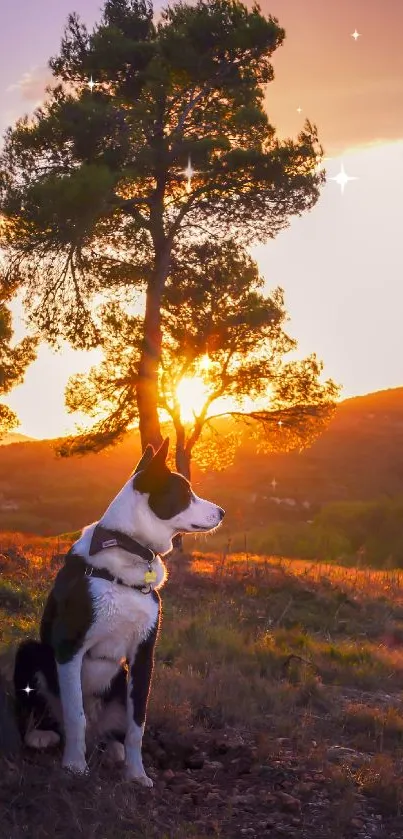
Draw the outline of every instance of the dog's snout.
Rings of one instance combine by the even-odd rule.
[[[222,521],[225,515],[225,511],[220,507],[218,507],[219,514],[220,516],[220,520]]]

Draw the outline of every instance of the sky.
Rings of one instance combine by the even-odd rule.
[[[276,17],[287,32],[284,44],[273,56],[275,79],[267,88],[266,107],[279,138],[296,137],[307,117],[316,125],[325,150],[328,181],[314,210],[295,220],[272,242],[251,249],[269,289],[279,285],[285,290],[285,303],[291,318],[286,329],[298,342],[301,357],[315,352],[324,363],[324,374],[343,385],[342,396],[346,397],[403,385],[403,361],[401,349],[401,314],[403,310],[403,252],[401,246],[401,195],[403,184],[403,53],[401,46],[403,3],[391,0],[261,0],[261,10]],[[2,8],[0,35],[0,133],[24,113],[30,113],[42,99],[45,85],[51,80],[46,61],[57,53],[68,13],[75,10],[90,27],[100,16],[101,0],[13,0],[12,5],[0,0]],[[63,393],[69,374],[86,371],[99,355],[75,353],[66,346],[58,355],[43,347],[22,384],[5,401],[20,415],[20,432],[39,438],[63,435],[74,429],[75,418],[65,414]],[[351,179],[343,190],[336,179],[342,167]],[[18,307],[14,307],[16,336],[23,333]]]

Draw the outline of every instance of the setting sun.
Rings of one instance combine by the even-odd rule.
[[[186,377],[181,380],[176,390],[177,396],[180,404],[181,414],[181,418],[183,422],[191,422],[194,418],[194,416],[199,414],[208,396],[209,392],[205,382],[200,376]]]
[[[184,423],[193,421],[195,416],[199,415],[209,395],[209,389],[203,377],[197,374],[192,377],[184,377],[180,382],[176,389],[176,393],[180,404],[181,414],[181,418]],[[200,373],[206,373],[212,365],[209,355],[207,353],[200,358],[197,366]]]

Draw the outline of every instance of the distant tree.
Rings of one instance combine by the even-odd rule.
[[[212,427],[219,416],[231,417],[237,423],[246,421],[265,447],[275,451],[304,446],[320,433],[334,410],[339,388],[331,381],[320,382],[322,367],[315,356],[286,363],[284,357],[298,345],[282,329],[286,317],[282,289],[277,289],[267,297],[262,291],[264,282],[253,259],[232,240],[219,246],[213,242],[176,250],[172,256],[171,275],[162,298],[162,358],[159,381],[159,406],[172,421],[176,436],[176,468],[189,477],[193,448],[202,442],[203,432]],[[92,429],[64,442],[61,448],[61,454],[98,450],[120,439],[139,419],[133,394],[136,388],[138,361],[141,350],[141,318],[125,314],[117,305],[104,308],[100,327],[105,359],[87,375],[77,375],[70,380],[67,390],[67,404],[70,411],[81,411],[97,420]],[[178,387],[183,380],[190,385],[196,376],[202,393],[191,422],[186,422],[182,416]],[[224,448],[233,450],[237,435],[230,431],[224,440],[218,435],[218,461],[222,460]],[[204,437],[210,462],[217,440]]]
[[[103,343],[90,315],[95,298],[106,293],[115,301],[119,290],[145,289],[145,309],[135,390],[142,443],[158,444],[161,438],[158,413],[158,382],[161,353],[161,306],[175,244],[201,237],[224,239],[236,229],[238,242],[266,241],[288,225],[291,216],[301,214],[315,205],[325,175],[316,168],[322,154],[315,127],[307,121],[297,140],[278,141],[264,109],[265,85],[274,79],[270,56],[283,42],[285,34],[274,17],[265,18],[257,4],[250,10],[238,0],[199,0],[191,6],[181,2],[167,8],[154,24],[152,4],[146,0],[105,0],[101,23],[90,34],[75,14],[70,15],[59,54],[49,62],[58,84],[48,91],[47,102],[7,132],[0,162],[0,210],[8,219],[0,243],[8,260],[2,283],[16,281],[26,289],[26,308],[42,336],[53,343],[65,338],[79,348]]]
[[[0,299],[0,396],[6,395],[17,385],[22,383],[27,367],[35,358],[36,353],[37,339],[30,337],[25,338],[15,346],[11,344],[13,336],[12,319],[10,311],[6,304],[3,293],[3,299]],[[0,402],[0,439],[8,432],[19,425],[18,416],[8,407]]]

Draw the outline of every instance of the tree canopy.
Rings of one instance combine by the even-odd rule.
[[[162,348],[158,400],[160,410],[174,425],[176,437],[176,464],[179,471],[188,475],[193,448],[202,440],[203,433],[218,415],[251,424],[254,432],[272,450],[297,447],[302,448],[322,430],[334,410],[338,389],[332,381],[320,382],[322,366],[315,357],[285,362],[285,356],[298,346],[284,331],[286,316],[282,289],[277,288],[269,296],[263,293],[264,282],[253,259],[230,239],[219,246],[213,242],[176,249],[172,257],[171,274],[162,299]],[[142,336],[142,317],[127,314],[116,304],[102,308],[100,325],[104,359],[86,375],[75,376],[70,381],[67,391],[67,405],[71,411],[80,410],[96,420],[92,428],[65,442],[61,448],[61,453],[94,451],[119,440],[139,419],[134,397]],[[192,417],[183,417],[179,389],[182,383],[189,389],[194,382],[199,389]],[[211,456],[211,438],[208,445]]]
[[[145,288],[146,300],[136,391],[142,442],[159,442],[158,403],[158,371],[161,352],[161,304],[175,243],[225,238],[235,233],[239,244],[268,240],[289,224],[290,217],[307,211],[316,203],[324,176],[316,167],[322,153],[315,126],[308,122],[295,140],[278,141],[264,107],[265,87],[273,78],[272,53],[283,44],[285,33],[275,17],[265,17],[256,3],[250,10],[238,0],[199,0],[193,6],[180,2],[166,8],[154,23],[152,5],[146,0],[106,0],[100,24],[89,33],[76,14],[70,14],[59,54],[49,62],[56,82],[32,118],[25,117],[6,133],[4,149],[0,159],[0,210],[8,220],[0,240],[8,263],[2,279],[5,287],[16,282],[26,289],[26,306],[41,336],[54,343],[65,338],[78,347],[94,346],[102,340],[91,315],[94,299],[103,294],[115,299],[119,290]]]

